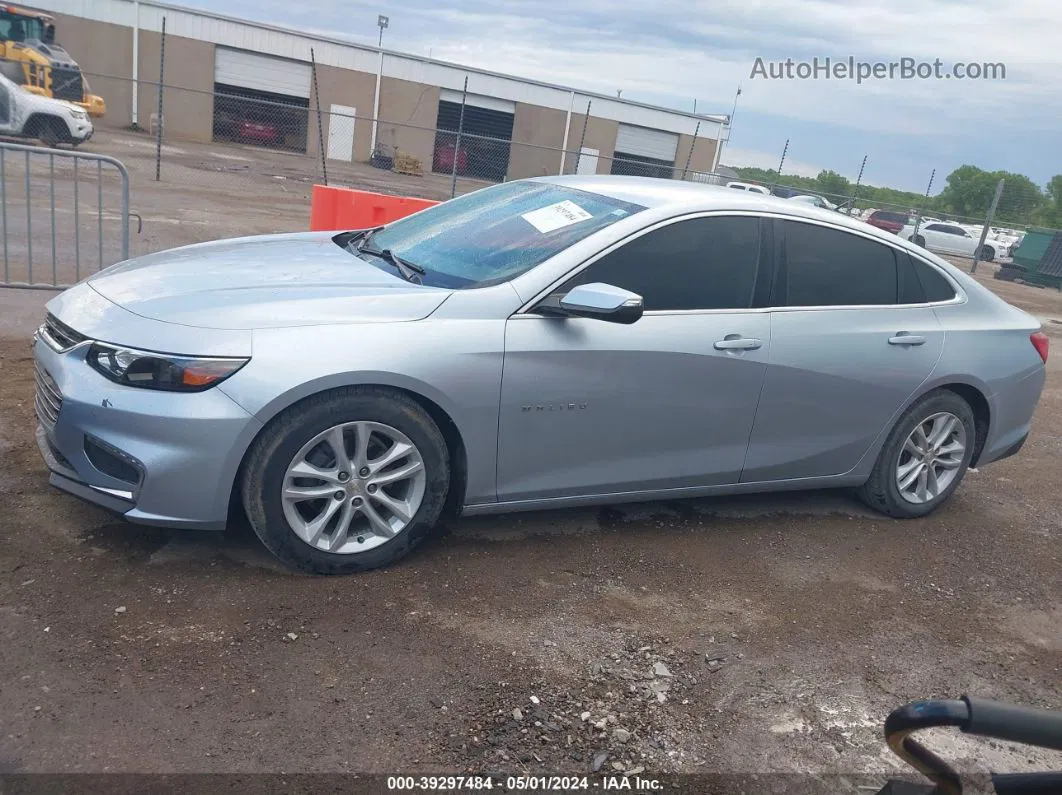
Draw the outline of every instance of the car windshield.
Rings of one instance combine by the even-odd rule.
[[[563,186],[528,181],[508,183],[475,191],[392,223],[372,236],[371,245],[376,250],[386,250],[425,269],[423,285],[461,289],[483,287],[507,281],[529,270],[588,236],[641,210],[643,206]],[[377,258],[371,258],[372,263],[387,267]]]

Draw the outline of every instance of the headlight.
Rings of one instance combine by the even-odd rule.
[[[68,111],[72,118],[83,121],[88,119],[88,114],[84,111],[79,109],[73,108],[69,108]]]
[[[87,361],[90,366],[112,381],[126,386],[176,392],[199,392],[211,388],[239,370],[249,360],[244,358],[196,357],[157,353],[95,343],[88,349]]]

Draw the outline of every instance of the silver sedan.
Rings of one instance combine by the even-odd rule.
[[[789,489],[852,487],[874,508],[899,519],[926,515],[950,497],[968,470],[1016,453],[1025,441],[1044,382],[1048,343],[1037,321],[925,250],[845,216],[774,198],[682,182],[623,177],[556,177],[512,182],[474,192],[377,229],[255,237],[183,247],[117,264],[53,299],[36,338],[38,440],[55,486],[148,525],[220,529],[241,509],[266,547],[291,566],[314,573],[347,573],[389,564],[421,542],[445,511],[473,514]]]

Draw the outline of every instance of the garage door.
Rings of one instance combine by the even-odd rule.
[[[515,105],[510,101],[468,94],[462,111],[462,93],[444,90],[441,94],[438,107],[436,144],[432,171],[451,174],[455,167],[459,175],[494,181],[503,181],[508,173]],[[460,128],[463,134],[458,146],[456,131]]]
[[[440,101],[458,105],[464,100],[464,105],[492,110],[511,115],[515,113],[515,102],[497,98],[473,94],[465,94],[461,91],[446,89],[441,89],[440,94]]]
[[[621,124],[618,131],[615,149],[617,155],[621,153],[670,163],[674,163],[676,157],[678,145],[678,134],[646,128]]]
[[[215,83],[306,99],[310,98],[311,66],[307,63],[266,56],[251,52],[218,47],[216,51],[215,68]]]

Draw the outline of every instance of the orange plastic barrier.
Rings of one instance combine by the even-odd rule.
[[[339,187],[314,185],[312,189],[310,231],[336,231],[362,229],[378,226],[409,215],[439,203],[435,201],[410,197],[403,197]]]

